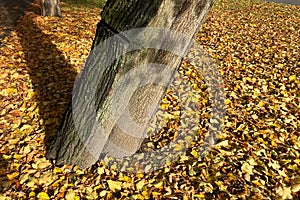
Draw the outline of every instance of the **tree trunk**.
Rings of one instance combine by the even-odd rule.
[[[107,155],[120,158],[134,154],[139,148],[144,138],[150,121],[165,92],[166,87],[160,87],[154,84],[143,85],[143,79],[149,77],[153,79],[163,79],[167,86],[172,78],[172,71],[178,70],[184,54],[189,48],[190,43],[198,31],[215,0],[156,0],[152,1],[136,0],[129,1],[117,0],[112,0],[107,2],[101,15],[102,17],[98,25],[91,52],[79,79],[73,91],[73,102],[69,105],[59,130],[49,149],[47,157],[56,160],[56,164],[75,164],[84,168],[91,166],[103,155]],[[187,35],[188,41],[184,36],[181,42],[170,39],[171,35],[168,31],[157,29],[139,29],[133,34],[129,30],[144,27],[157,27]],[[156,49],[139,48],[138,51],[132,51],[122,55],[124,51],[130,49],[134,50],[134,46],[139,46],[139,36],[151,46],[152,41],[163,41],[154,44]],[[122,79],[134,69],[144,69],[139,66],[147,65],[142,76],[134,76],[135,80],[125,84],[121,81],[132,79]],[[158,66],[159,73],[155,72],[157,64],[150,67],[149,63],[159,63],[173,70],[166,71]],[[102,43],[115,34],[119,35],[108,43]],[[138,87],[132,93],[132,83],[137,83]],[[174,53],[181,44],[181,53]],[[112,64],[106,66],[109,60],[115,60]],[[155,77],[156,74],[164,75],[164,77]],[[117,34],[128,30],[130,33]],[[118,95],[114,96],[116,90],[120,91]],[[95,101],[90,100],[95,94]],[[174,51],[170,53],[165,50]]]
[[[52,16],[61,17],[60,0],[42,0],[40,1],[41,3],[41,15],[44,16]]]

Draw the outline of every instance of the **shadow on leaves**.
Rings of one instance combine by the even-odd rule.
[[[23,17],[18,26],[17,31],[25,56],[25,61],[30,78],[32,82],[33,88],[36,95],[36,101],[38,102],[39,116],[41,128],[44,128],[45,133],[45,137],[44,141],[46,146],[47,151],[51,142],[55,136],[58,129],[66,108],[70,100],[73,86],[77,73],[74,68],[70,63],[70,61],[57,47],[55,43],[58,39],[52,34],[45,34],[38,26],[35,21],[36,14],[30,13]]]

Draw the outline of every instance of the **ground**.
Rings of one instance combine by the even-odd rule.
[[[24,10],[25,10],[29,7],[31,2],[33,2],[33,0],[16,0],[12,1],[8,0],[2,0],[0,3],[0,40],[1,40],[6,36],[8,35],[11,30],[13,30],[16,25],[19,18],[23,16],[24,14]],[[0,44],[1,46],[1,41]]]
[[[85,171],[75,166],[56,166],[45,158],[48,146],[59,125],[61,118],[70,98],[74,80],[89,52],[101,9],[91,6],[77,6],[67,3],[62,4],[63,19],[39,16],[39,11],[35,6],[29,9],[12,30],[2,41],[0,60],[1,65],[0,72],[0,138],[0,199],[155,199],[300,199],[300,140],[299,129],[300,49],[299,45],[300,31],[300,8],[296,6],[271,3],[257,0],[219,0],[211,11],[197,36],[196,40],[211,56],[223,78],[225,95],[226,113],[222,132],[218,135],[217,143],[204,154],[199,151],[204,142],[202,137],[207,131],[207,122],[210,117],[210,106],[202,72],[193,66],[184,62],[179,71],[180,77],[190,83],[191,87],[202,95],[193,99],[201,110],[201,121],[197,125],[196,138],[186,152],[175,162],[166,162],[162,169],[149,173],[134,173],[118,171],[115,166],[108,167],[101,161]],[[165,128],[149,141],[156,148],[165,144],[169,140],[168,135],[175,139],[178,115],[174,110],[178,104],[174,91],[170,90],[162,103],[162,110],[168,112]]]

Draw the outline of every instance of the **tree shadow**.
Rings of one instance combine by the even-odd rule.
[[[14,29],[17,24],[17,22],[24,14],[24,10],[26,10],[34,0],[1,0],[0,3],[0,47],[1,45],[1,40],[6,36]]]
[[[18,25],[16,30],[20,40],[24,53],[25,61],[27,68],[33,87],[40,116],[38,117],[41,128],[43,128],[45,132],[45,136],[44,143],[46,147],[46,151],[48,151],[51,142],[55,136],[63,116],[68,104],[71,99],[72,89],[77,73],[74,67],[70,64],[70,60],[66,58],[62,52],[56,46],[53,41],[57,41],[57,39],[54,35],[46,34],[37,26],[34,19],[37,15],[30,13],[22,18]]]

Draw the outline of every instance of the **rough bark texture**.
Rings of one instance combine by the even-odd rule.
[[[95,84],[96,97],[95,108],[97,115],[97,119],[93,116],[85,115],[81,120],[86,122],[81,124],[80,131],[86,131],[85,137],[78,136],[78,127],[76,128],[74,124],[74,116],[72,116],[72,105],[70,104],[60,128],[55,139],[52,144],[48,153],[48,158],[56,160],[56,164],[76,164],[84,168],[88,167],[95,163],[99,158],[100,154],[116,157],[128,156],[137,151],[142,143],[143,138],[133,136],[122,130],[109,112],[111,108],[111,98],[110,91],[115,88],[121,76],[130,70],[134,66],[139,66],[149,63],[160,63],[176,69],[180,66],[182,58],[171,53],[158,50],[148,49],[132,52],[117,58],[110,66],[105,68],[103,73]],[[124,1],[122,0],[112,0],[107,2],[101,15],[102,19],[98,24],[95,38],[94,39],[92,49],[94,49],[106,39],[118,33],[135,28],[148,27],[160,27],[176,31],[194,37],[213,4],[215,0],[155,0],[151,1],[137,0]],[[152,85],[147,85],[136,91],[131,98],[127,106],[132,120],[144,127],[142,132],[146,132],[150,120],[146,113],[148,109],[149,105],[159,105],[160,101],[164,94],[165,88]],[[87,98],[83,94],[92,87],[84,82],[88,79],[96,75],[94,69],[103,67],[106,60],[113,57],[128,44],[134,43],[134,38],[121,37],[113,42],[108,52],[99,52],[95,51],[97,59],[87,59],[84,69],[79,80],[82,84],[74,92],[74,97]],[[106,137],[99,138],[96,134],[89,134],[93,133],[92,126],[95,121],[103,125]],[[81,107],[81,102],[88,102],[88,98],[86,101],[73,102],[76,106]],[[102,153],[96,147],[92,148],[97,145],[103,145]],[[126,120],[121,112],[119,121]],[[121,89],[126,92],[128,86],[124,85]],[[172,77],[165,77],[170,81]],[[137,135],[145,135],[142,133],[138,133]],[[120,154],[120,149],[124,150]],[[94,66],[89,68],[85,66]],[[149,73],[145,70],[145,74]],[[158,34],[157,39],[160,39]]]
[[[44,16],[52,16],[61,17],[60,0],[42,0],[40,1],[41,3],[41,15]]]

